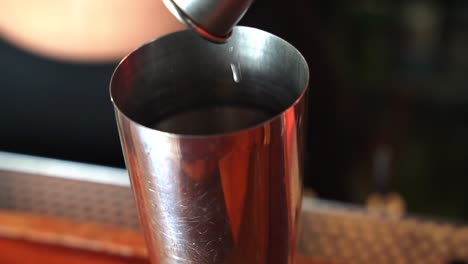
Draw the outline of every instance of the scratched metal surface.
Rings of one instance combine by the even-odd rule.
[[[454,259],[468,261],[468,225],[454,223],[409,215],[400,217],[394,217],[372,214],[363,207],[307,197],[303,199],[302,227],[300,237],[299,249],[303,254],[354,263],[443,263]],[[4,209],[34,213],[51,216],[121,226],[138,229],[139,225],[132,194],[125,170],[97,166],[0,152],[0,208]],[[93,175],[83,175],[84,172]]]

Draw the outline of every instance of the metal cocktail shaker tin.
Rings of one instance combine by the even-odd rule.
[[[280,264],[293,263],[301,210],[304,127],[309,74],[307,63],[299,52],[287,42],[267,32],[247,27],[235,27],[229,42],[222,44],[209,42],[187,30],[168,35],[146,44],[130,54],[118,65],[112,77],[110,91],[115,110],[123,151],[152,263],[231,263]]]

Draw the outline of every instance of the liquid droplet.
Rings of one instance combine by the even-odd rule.
[[[231,69],[233,74],[233,78],[236,83],[237,83],[241,82],[242,78],[241,70],[240,65],[240,63],[234,64],[235,63],[231,63]]]

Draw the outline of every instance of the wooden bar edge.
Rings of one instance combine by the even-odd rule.
[[[81,222],[73,220],[56,218],[26,213],[3,210],[0,210],[0,240],[23,241],[27,243],[32,243],[91,252],[125,258],[147,259],[147,252],[143,236],[140,231],[113,226],[106,226],[101,224],[85,222]],[[327,264],[338,263],[312,257],[299,255],[297,258],[297,264]]]

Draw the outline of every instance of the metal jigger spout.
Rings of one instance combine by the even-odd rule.
[[[191,28],[195,30],[198,34],[211,41],[221,43],[226,42],[229,38],[231,36],[233,27],[238,23],[250,6],[253,0],[163,0],[163,1],[170,11],[182,22]]]

